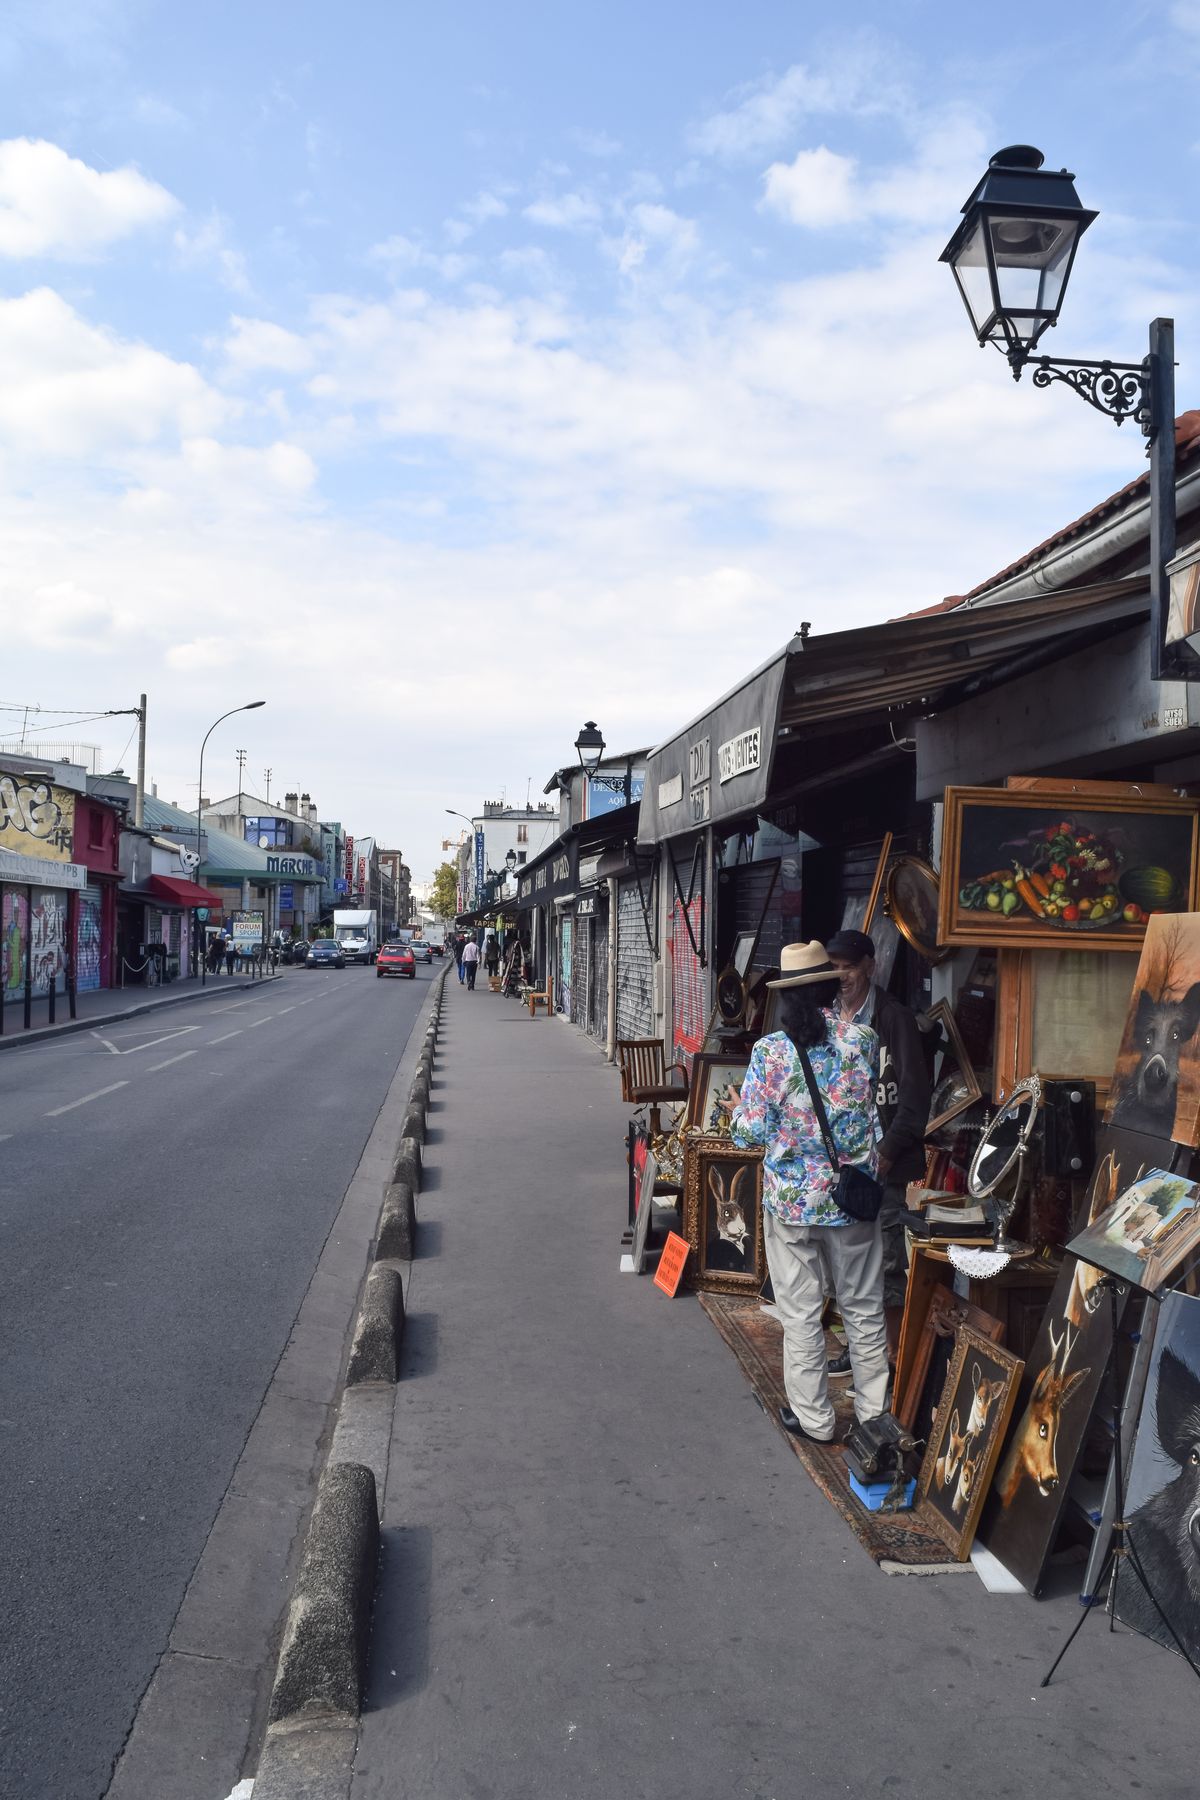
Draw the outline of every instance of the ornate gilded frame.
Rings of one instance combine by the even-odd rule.
[[[766,1272],[762,1209],[763,1151],[742,1148],[726,1139],[689,1132],[684,1143],[684,1234],[693,1252],[688,1264],[688,1283],[697,1290],[754,1296],[761,1290]],[[706,1264],[707,1242],[702,1227],[705,1214],[705,1170],[714,1163],[754,1168],[751,1214],[754,1239],[753,1267],[745,1272],[707,1268]]]

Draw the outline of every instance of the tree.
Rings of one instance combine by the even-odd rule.
[[[457,911],[457,890],[458,882],[457,869],[453,863],[445,862],[435,871],[429,903],[438,919],[447,920],[452,919]]]

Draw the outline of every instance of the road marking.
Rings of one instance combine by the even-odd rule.
[[[67,1112],[120,1089],[129,1084],[128,1080],[121,1080],[65,1105],[48,1111],[43,1116],[50,1117],[56,1117]]]
[[[266,1015],[249,1023],[248,1029],[254,1028],[262,1023],[269,1022],[275,1015]]]
[[[150,1065],[145,1072],[155,1072],[197,1053],[195,1049],[191,1049],[178,1054],[155,1065]]]
[[[0,1142],[9,1140],[14,1134],[6,1132],[7,1133],[0,1133]]]
[[[238,1002],[230,1003],[219,1008],[213,1009],[217,1012],[221,1012],[231,1010],[251,1004],[249,999]]]
[[[227,1041],[233,1037],[241,1034],[241,1027],[210,1041],[209,1047]]]
[[[295,1006],[291,1006],[279,1009],[279,1016],[282,1016],[292,1010],[295,1010]]]
[[[135,1045],[127,1049],[120,1049],[109,1040],[102,1037],[94,1031],[91,1035],[96,1036],[115,1055],[127,1055],[158,1046],[179,1036],[189,1034],[202,1028],[197,1025],[187,1025],[167,1033],[163,1033],[144,1044]]]

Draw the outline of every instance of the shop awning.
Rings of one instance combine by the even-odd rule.
[[[190,908],[195,907],[220,908],[223,904],[223,896],[190,880],[152,874],[144,891],[152,897],[168,903]]]
[[[649,756],[641,804],[637,842],[640,847],[651,846],[709,824],[741,815],[763,804],[769,788],[781,693],[790,653],[785,648]]]

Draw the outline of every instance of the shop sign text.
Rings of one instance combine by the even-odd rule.
[[[718,766],[719,778],[722,783],[760,767],[761,727],[756,725],[718,747]]]
[[[694,789],[709,782],[711,774],[711,739],[705,736],[689,746],[689,788]]]
[[[711,784],[706,782],[692,790],[689,797],[690,805],[690,819],[692,824],[703,824],[711,818]]]
[[[683,797],[683,778],[680,772],[665,781],[659,783],[658,790],[658,805],[661,810],[679,803]]]

